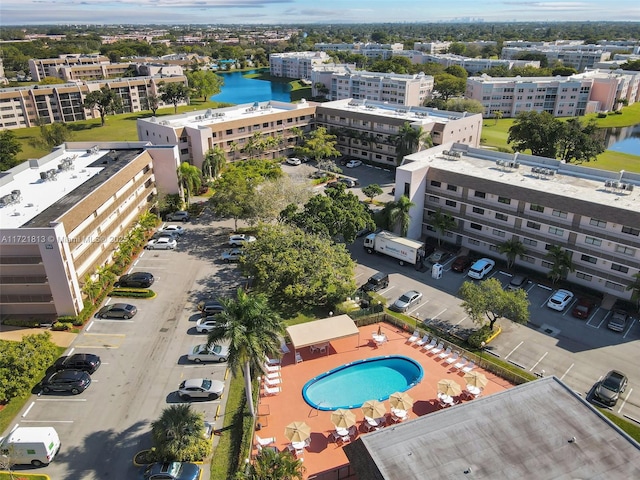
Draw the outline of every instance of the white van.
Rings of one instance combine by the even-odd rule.
[[[17,427],[5,437],[0,439],[0,455],[8,457],[9,462],[13,465],[18,464],[30,464],[36,467],[40,467],[49,464],[58,452],[61,444],[57,431],[52,427]]]

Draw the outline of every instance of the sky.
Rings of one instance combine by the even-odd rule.
[[[361,0],[75,0],[0,0],[0,26],[29,24],[261,24],[344,23],[417,22],[478,21],[492,22],[517,21],[640,21],[640,0],[592,0],[570,1],[492,0]]]

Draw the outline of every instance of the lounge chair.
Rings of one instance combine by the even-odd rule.
[[[434,355],[437,355],[444,350],[444,344],[441,342],[428,353],[430,353]]]
[[[272,437],[264,438],[259,437],[256,433],[255,437],[257,444],[261,446],[261,447],[265,447],[276,443],[276,437]]]
[[[462,370],[464,373],[468,373],[472,371],[475,367],[475,362],[471,361],[467,364],[467,365],[462,368]]]
[[[416,342],[415,344],[417,347],[421,347],[428,343],[429,339],[429,336],[425,334],[422,338],[422,339]]]
[[[282,353],[285,354],[289,353],[290,351],[290,349],[288,348],[284,339],[281,339],[281,344],[280,348]]]
[[[454,354],[445,360],[448,365],[451,365],[458,361],[459,357],[459,353],[457,352],[454,353]]]
[[[411,336],[407,339],[407,343],[411,343],[412,344],[416,342],[420,337],[420,333],[419,330],[415,330]]]
[[[279,371],[277,372],[267,373],[264,377],[272,380],[282,378],[280,377],[280,373]]]
[[[424,345],[422,348],[425,352],[429,352],[432,349],[436,347],[437,343],[437,339],[434,337],[429,344]]]
[[[468,360],[466,358],[462,357],[462,359],[456,363],[455,362],[454,368],[458,370],[462,369],[467,363]]]
[[[299,352],[296,351],[295,356],[296,363],[300,363],[304,361],[303,360]]]
[[[280,372],[281,368],[279,365],[273,365],[265,364],[264,366],[264,370],[268,373]]]
[[[269,357],[265,356],[265,360],[266,364],[272,366],[276,365],[280,365],[281,362],[280,359],[270,359]]]
[[[448,347],[447,349],[438,355],[438,358],[443,359],[447,358],[451,353],[451,347]]]
[[[263,380],[266,385],[271,386],[271,387],[276,386],[282,383],[282,379],[279,378],[271,379],[267,377],[263,377]]]
[[[281,392],[281,388],[277,386],[273,387],[270,387],[266,385],[264,385],[263,388],[264,394],[265,396],[270,395],[275,395]]]

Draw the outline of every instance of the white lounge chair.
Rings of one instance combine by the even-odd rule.
[[[300,363],[304,361],[303,360],[299,352],[296,351],[295,356],[296,363]]]
[[[438,355],[438,358],[443,359],[447,358],[451,353],[451,349],[449,346],[447,349]]]
[[[256,433],[255,437],[257,444],[261,446],[261,447],[265,447],[276,443],[276,437],[261,438]]]
[[[459,353],[457,352],[454,353],[454,354],[445,360],[447,364],[451,365],[458,361],[459,357]]]
[[[265,384],[272,387],[278,385],[282,383],[282,379],[279,378],[271,379],[267,377],[263,377],[263,382],[264,380]]]
[[[437,355],[444,350],[444,345],[441,341],[437,346],[433,348],[430,352],[431,353],[435,355]]]
[[[475,367],[475,362],[471,361],[467,364],[467,365],[462,368],[462,370],[464,373],[468,373],[472,371]]]
[[[286,344],[285,340],[283,339],[281,339],[281,344],[280,348],[282,353],[285,354],[289,353],[290,351],[290,350]]]
[[[462,357],[462,358],[459,362],[455,363],[454,368],[458,370],[462,369],[467,363],[468,360],[466,358]]]
[[[264,366],[264,370],[268,373],[280,372],[281,368],[279,365],[271,365],[265,364]]]
[[[422,339],[416,342],[415,344],[417,347],[421,347],[428,343],[429,339],[429,337],[426,333],[422,338]]]
[[[264,394],[265,396],[270,395],[275,395],[281,392],[281,388],[277,386],[273,387],[270,387],[266,385],[264,385],[263,388]]]
[[[272,359],[266,356],[265,355],[265,360],[266,364],[272,366],[276,365],[280,365],[281,362],[280,359]]]
[[[437,339],[434,337],[429,344],[424,345],[422,348],[425,352],[429,352],[431,350],[436,347],[437,343]]]
[[[277,372],[268,373],[263,377],[270,379],[270,380],[282,378],[280,377],[280,373],[279,371]]]
[[[411,336],[407,339],[407,343],[411,343],[412,344],[416,342],[420,337],[420,333],[419,330],[415,330]]]

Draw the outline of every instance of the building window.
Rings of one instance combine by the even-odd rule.
[[[450,200],[446,200],[446,205],[451,207],[455,207],[457,206],[457,202]]]
[[[621,292],[622,292],[625,290],[625,286],[610,281],[606,281],[605,283],[605,287],[607,288]]]
[[[607,223],[606,221],[598,220],[600,219],[591,218],[589,224],[590,222],[590,225],[602,228],[606,228]]]
[[[457,192],[457,187],[456,185],[448,184],[447,186],[447,190],[448,190],[452,191]]]
[[[506,221],[508,221],[508,216],[501,213],[495,213],[495,218],[499,220]]]
[[[532,229],[539,230],[540,230],[541,226],[541,224],[535,222],[529,221],[527,221],[527,227]]]
[[[505,204],[510,205],[511,201],[511,199],[506,197],[503,197],[499,196],[498,198],[498,202],[501,203]]]
[[[623,226],[622,229],[622,233],[630,234],[635,236],[639,236],[640,234],[640,229],[630,227],[626,226]]]
[[[495,245],[490,245],[489,249],[491,250],[489,251],[496,252],[496,254],[499,250],[497,246]]]
[[[479,191],[475,191],[474,194],[475,197],[482,198],[486,198],[486,193],[484,192]]]
[[[439,203],[440,198],[436,196],[429,196],[428,199],[429,202],[435,203]]]
[[[597,262],[597,258],[592,256],[586,255],[582,255],[581,258],[582,261],[587,262],[592,264],[596,264]]]
[[[549,233],[559,236],[563,236],[564,232],[564,230],[556,227],[549,227],[548,232],[549,230]]]
[[[628,247],[620,245],[616,245],[615,251],[618,253],[621,253],[626,255],[633,256],[635,255],[635,249]]]
[[[475,239],[468,239],[468,243],[471,245],[478,246],[480,245],[480,241],[479,241]]]
[[[410,198],[410,184],[409,182],[405,182],[404,185],[404,196]]]
[[[602,240],[594,237],[586,236],[585,239],[585,243],[588,244],[596,246],[601,246],[602,242]]]
[[[552,213],[553,216],[561,218],[567,218],[568,215],[567,212],[565,212],[558,210],[553,210]]]
[[[527,238],[523,238],[522,243],[529,246],[536,247],[538,242],[535,240],[534,240]]]
[[[625,273],[625,274],[629,272],[629,268],[625,266],[613,263],[612,262],[611,268],[612,270],[622,272],[620,273]]]
[[[545,212],[544,211],[544,207],[540,205],[532,204],[529,206],[530,210],[541,213]]]
[[[484,215],[485,211],[484,209],[477,207],[473,207],[472,209],[473,213],[481,215]]]
[[[226,132],[227,135],[231,135],[233,132],[233,130],[231,129],[227,129]]]
[[[525,255],[521,257],[521,261],[522,260],[528,263],[533,264],[535,263],[535,258],[531,256]]]
[[[493,232],[493,235],[501,237],[505,237],[506,233],[504,231],[496,230],[498,229],[493,229],[492,234]]]
[[[542,267],[550,269],[552,269],[554,265],[552,262],[544,261],[544,259],[541,263]]]
[[[439,181],[431,180],[430,183],[431,186],[436,187],[441,187],[441,182]]]
[[[478,230],[482,230],[482,225],[475,223],[470,223],[470,228]]]
[[[580,272],[576,272],[576,278],[586,281],[591,281],[593,277],[590,275]]]

